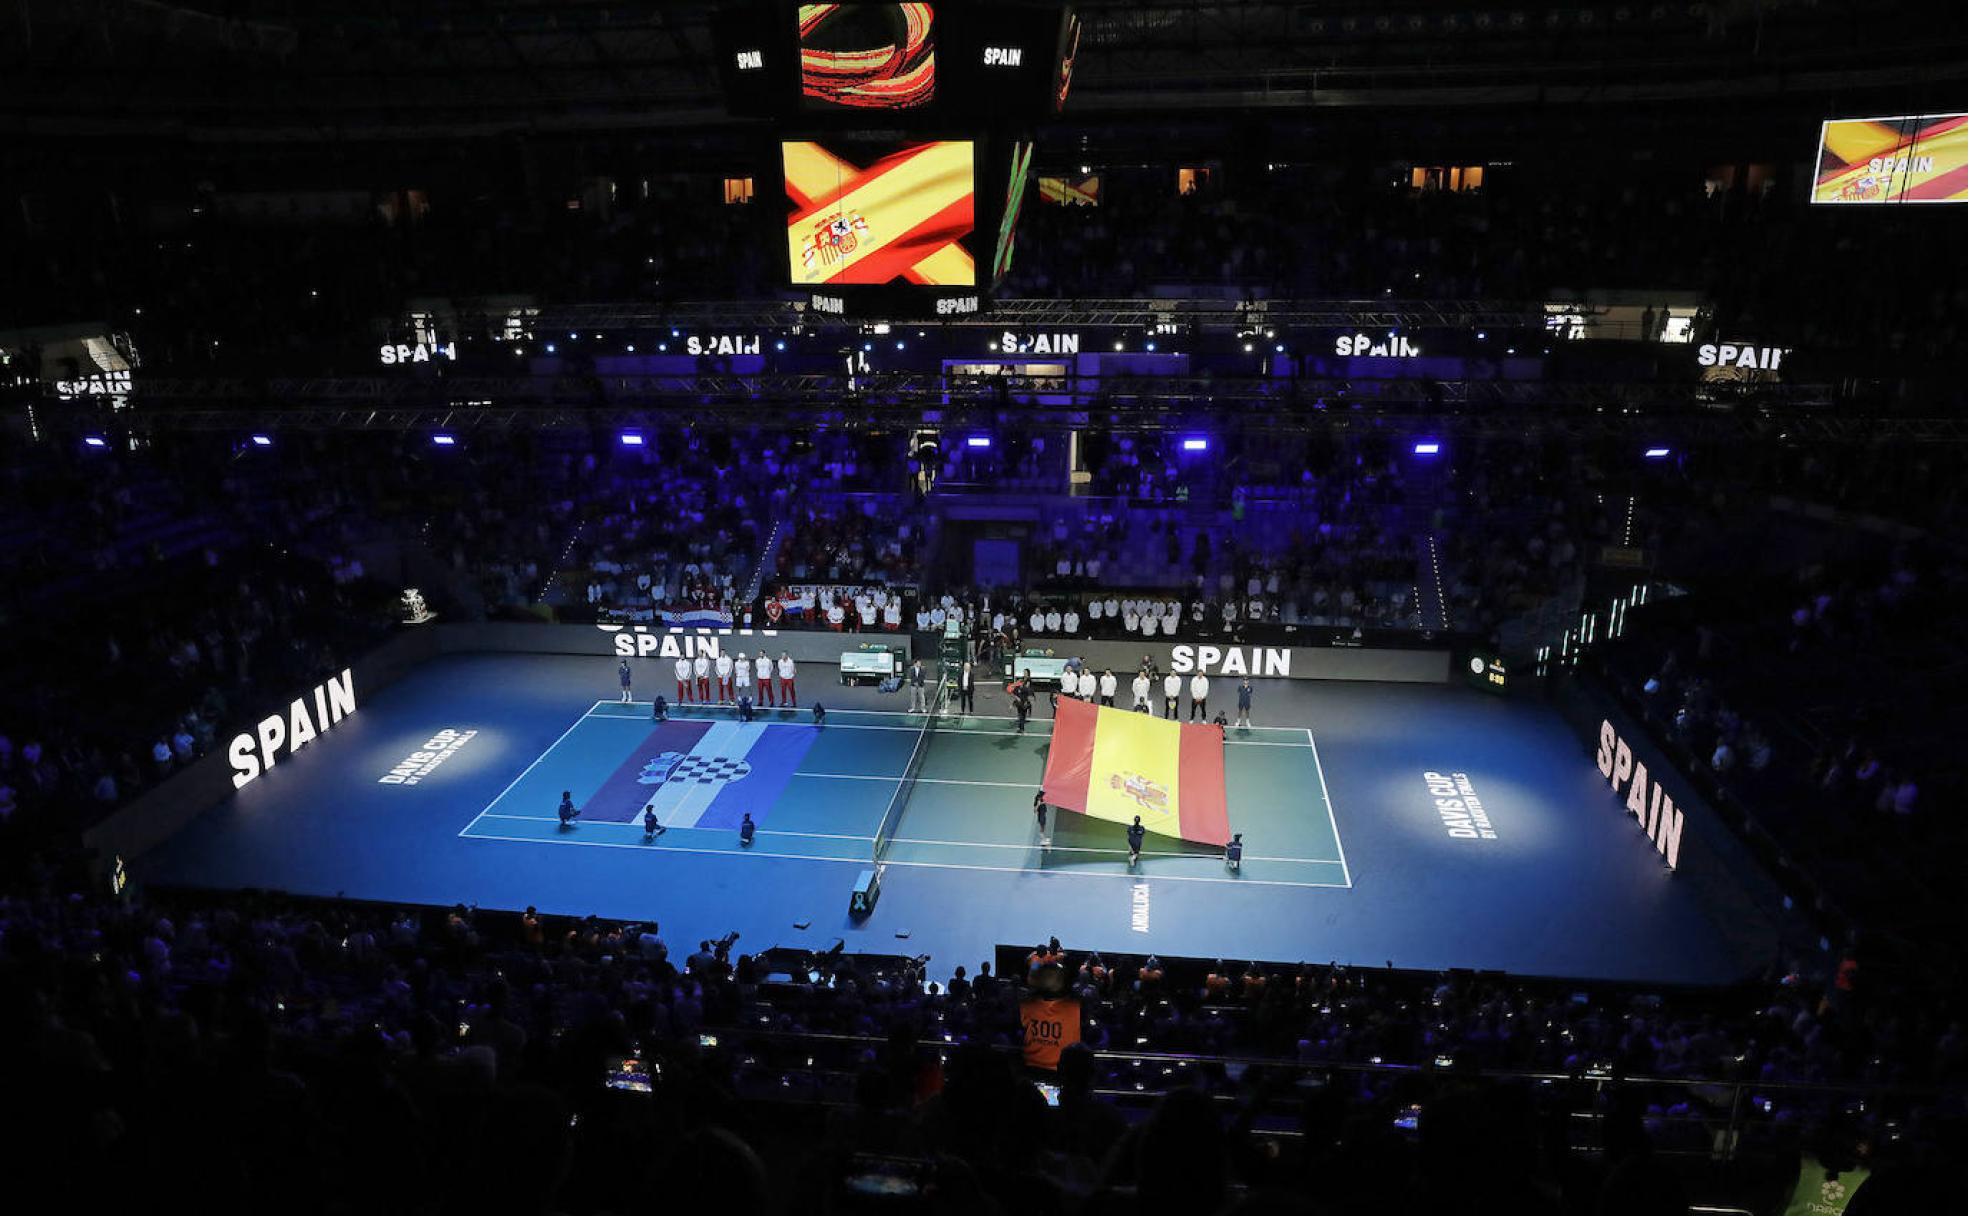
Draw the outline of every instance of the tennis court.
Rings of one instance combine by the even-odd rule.
[[[1061,939],[1107,951],[1479,967],[1534,973],[1714,981],[1736,977],[1748,963],[1633,829],[1571,729],[1548,708],[1443,686],[1257,681],[1258,730],[1228,730],[1222,754],[1229,824],[1246,842],[1242,872],[1228,872],[1217,849],[1150,834],[1139,866],[1127,868],[1122,825],[1055,810],[1050,851],[1041,852],[1032,807],[1053,726],[1044,704],[1021,738],[1002,689],[983,689],[977,716],[946,715],[926,738],[904,695],[841,687],[824,667],[801,669],[802,705],[821,696],[831,712],[817,729],[808,710],[764,713],[742,726],[730,710],[683,708],[658,725],[648,704],[613,701],[614,661],[568,656],[479,653],[435,658],[362,703],[359,711],[131,864],[136,881],[445,905],[455,903],[660,922],[670,940],[692,942],[738,929],[751,944],[933,953],[940,967],[987,958],[998,943]],[[1445,773],[1470,783],[1495,830],[1480,840],[1454,834],[1437,811],[1429,782]],[[881,836],[888,836],[880,899],[871,916],[851,917],[848,897]],[[577,825],[563,831],[555,812],[564,790],[582,811]],[[653,801],[667,831],[647,838],[640,814]],[[756,843],[742,848],[736,824],[751,814]]]
[[[943,714],[932,727],[920,713],[836,709],[820,727],[801,711],[764,711],[742,726],[728,708],[684,709],[662,724],[651,721],[649,703],[598,702],[460,832],[467,837],[596,847],[751,853],[804,861],[869,864],[880,833],[888,866],[1003,871],[1035,869],[1113,879],[1132,875],[1185,881],[1323,887],[1351,885],[1311,731],[1300,728],[1231,728],[1226,737],[1226,781],[1240,830],[1266,842],[1233,874],[1225,868],[1220,849],[1152,836],[1138,866],[1129,869],[1122,827],[1068,812],[1053,812],[1050,849],[1042,849],[1030,804],[1044,768],[1051,721],[1033,720],[1021,736],[1012,717]],[[681,776],[667,760],[650,773],[643,755],[670,756],[686,739],[696,745],[694,761]],[[555,810],[564,791],[584,810],[577,826],[562,829]],[[749,849],[737,842],[735,805],[752,815],[758,831]],[[611,798],[610,779],[627,764],[647,779]],[[645,832],[639,811],[652,804],[666,830],[654,838]],[[796,764],[750,764],[743,757],[790,755]],[[706,732],[676,730],[686,724],[708,724]]]

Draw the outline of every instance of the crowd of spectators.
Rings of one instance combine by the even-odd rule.
[[[1861,540],[1852,551],[1807,561],[1782,582],[1760,570],[1704,580],[1685,598],[1666,601],[1636,616],[1630,633],[1605,656],[1615,681],[1707,784],[1741,803],[1851,914],[1910,927],[1952,905],[1951,854],[1961,843],[1959,825],[1943,812],[1962,792],[1964,775],[1951,743],[1963,723],[1952,685],[1964,567],[1944,546],[1922,541],[1886,546]]]
[[[1693,1191],[1769,1212],[1842,1141],[1849,1178],[1924,1175],[1962,1114],[1947,1097],[1968,1073],[1968,1042],[1954,1009],[1897,1007],[1844,965],[1835,977],[1777,973],[1734,991],[1686,994],[1349,967],[1111,958],[1044,945],[975,967],[800,950],[736,951],[733,937],[671,946],[658,923],[300,902],[280,897],[86,894],[64,870],[37,865],[0,896],[0,982],[7,992],[4,1049],[16,1099],[33,1112],[13,1141],[25,1174],[89,1165],[96,1189],[142,1184],[155,1202],[196,1194],[203,1210],[637,1212],[714,1200],[743,1211],[866,1210],[849,1180],[898,1168],[966,1211],[1154,1212],[1384,1211],[1396,1204],[1503,1202],[1513,1211],[1681,1212]],[[1075,1001],[1082,1037],[1048,1074],[1021,1067],[1022,1005],[1031,998]],[[1699,1166],[1732,1119],[1742,1134],[1737,1170],[1720,1179]],[[1787,1086],[1788,1082],[1849,1084],[1868,1099]],[[1058,1085],[1050,1108],[1032,1080]]]

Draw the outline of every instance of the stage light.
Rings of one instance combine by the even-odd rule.
[[[1182,442],[1182,450],[1192,452],[1199,452],[1208,450],[1208,438],[1184,438]]]
[[[1276,353],[1284,353],[1286,349],[1283,344],[1277,344],[1274,349]]]
[[[626,351],[629,353],[635,353],[635,345],[631,343],[626,346]]]
[[[1442,448],[1438,441],[1420,441],[1413,445],[1413,454],[1420,456],[1430,456],[1438,454]]]
[[[1662,459],[1667,457],[1671,454],[1669,448],[1663,447],[1649,447],[1644,453],[1645,457],[1649,459]]]
[[[99,449],[106,449],[109,445],[106,439],[100,436],[93,435],[85,437],[84,442],[86,446]]]
[[[569,332],[568,336],[569,340],[578,340],[578,334],[575,332]]]
[[[783,352],[785,349],[785,345],[784,341],[776,341],[774,345],[775,350]]]
[[[546,351],[548,354],[552,354],[556,353],[556,345],[550,342],[546,344]]]
[[[1113,349],[1117,352],[1124,351],[1124,342],[1116,341],[1113,346]]]
[[[1243,344],[1243,351],[1250,354],[1255,349],[1252,343],[1247,342]]]
[[[872,343],[868,343],[864,342],[863,349],[864,352],[872,352]]]
[[[1156,349],[1156,343],[1150,339],[1145,345],[1146,350],[1153,353]]]
[[[967,447],[978,449],[989,449],[992,445],[991,437],[986,436],[971,436],[966,439]]]
[[[432,436],[432,443],[437,446],[450,447],[456,445],[456,440],[453,435],[446,433],[437,433]]]
[[[643,435],[636,431],[622,431],[619,437],[619,441],[623,446],[638,447],[644,446],[645,440]]]
[[[272,440],[269,435],[261,434],[254,434],[250,437],[252,445],[260,447],[268,447],[272,446]]]
[[[673,328],[671,332],[671,337],[680,337],[680,330]]]
[[[1478,341],[1485,341],[1487,337],[1486,331],[1478,331],[1476,336]]]
[[[668,344],[666,343],[659,343],[659,352],[667,352],[668,348]]]
[[[895,344],[895,348],[899,351],[906,349],[906,342],[898,340]]]

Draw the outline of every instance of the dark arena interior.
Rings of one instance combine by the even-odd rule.
[[[1957,5],[1898,0],[1543,2],[362,0],[0,0],[0,959],[7,1207],[291,1216],[736,1213],[1880,1216],[1964,1211],[1968,1068],[1963,731],[1968,729],[1968,34]]]

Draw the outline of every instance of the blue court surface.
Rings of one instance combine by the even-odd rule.
[[[1258,728],[1227,731],[1225,765],[1231,826],[1246,835],[1245,865],[1232,874],[1216,850],[1155,836],[1130,872],[1120,826],[1058,811],[1044,850],[1031,812],[1051,725],[1042,712],[1022,737],[993,689],[970,717],[949,716],[927,737],[903,698],[837,687],[823,668],[801,669],[802,706],[824,698],[830,717],[817,729],[803,708],[739,724],[728,709],[684,707],[657,724],[647,703],[614,700],[612,660],[499,654],[444,657],[363,703],[358,712],[140,861],[140,879],[178,885],[267,888],[371,900],[518,908],[660,922],[672,943],[741,930],[747,949],[779,944],[932,954],[937,970],[990,957],[993,946],[1058,936],[1077,949],[1425,967],[1467,966],[1519,972],[1675,982],[1725,982],[1761,960],[1738,957],[1617,807],[1562,721],[1542,707],[1439,686],[1261,682]],[[918,774],[891,832],[880,904],[866,921],[847,917],[848,894],[919,748]],[[562,828],[555,812],[564,791],[582,811],[576,827]],[[736,827],[745,813],[758,825],[754,845],[741,848]],[[1446,795],[1481,814],[1445,816],[1436,803]],[[667,830],[650,838],[641,819],[651,805]]]

